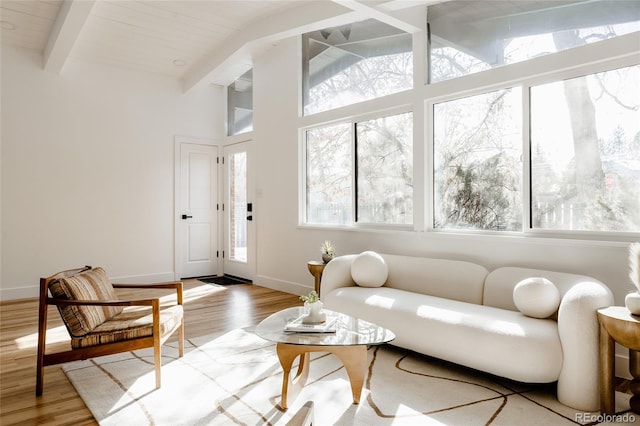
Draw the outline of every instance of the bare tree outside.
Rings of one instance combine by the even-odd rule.
[[[366,223],[413,224],[413,113],[406,113],[368,121],[356,123],[358,185],[357,190],[357,221]]]
[[[531,98],[530,116],[509,115],[497,93],[488,93],[484,102],[477,96],[434,105],[434,227],[501,230],[521,230],[525,228],[582,231],[640,232],[640,160],[638,146],[640,136],[640,74],[637,66],[530,88]],[[640,29],[640,4],[632,2],[565,2],[562,10],[547,11],[541,2],[522,1],[509,16],[510,3],[499,3],[502,13],[495,17],[487,4],[483,10],[465,9],[462,1],[457,4],[444,3],[429,8],[432,42],[429,57],[430,81],[434,82],[462,76],[603,40]],[[506,119],[521,123],[527,119],[530,128],[531,165],[524,165],[506,150],[490,151],[505,135]],[[531,215],[522,209],[521,177],[516,170],[529,170],[531,186]],[[464,22],[473,22],[464,33],[454,30]],[[570,20],[555,19],[559,13],[565,13]],[[479,110],[486,114],[482,119],[478,118]],[[523,217],[519,222],[512,215]]]
[[[640,232],[640,65],[605,72],[531,88],[532,197],[532,227],[542,229],[629,232]]]
[[[306,131],[306,223],[325,224],[346,224],[352,222],[352,205],[353,193],[352,172],[351,127],[348,123],[314,129]]]
[[[450,228],[517,231],[522,230],[522,183],[521,104],[520,90],[508,89],[442,103],[434,105],[433,119],[434,123],[434,228]]]

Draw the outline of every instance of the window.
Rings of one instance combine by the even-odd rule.
[[[406,225],[413,223],[413,113],[405,113],[366,121],[339,124],[306,130],[306,224],[333,224],[346,225],[354,223]]]
[[[352,174],[353,166],[351,142],[351,124],[341,124],[306,131],[306,222],[312,224],[346,224],[352,222]]]
[[[486,70],[495,67],[519,62],[640,30],[640,1],[569,1],[555,2],[523,0],[510,2],[451,1],[428,6],[429,82],[437,82]]]
[[[249,132],[253,130],[253,115],[252,84],[252,69],[241,76],[228,87],[227,96],[228,120],[228,136]]]
[[[517,235],[626,240],[640,235],[640,68],[636,43],[640,28],[640,1],[571,0],[482,2],[461,0],[435,3],[427,7],[427,49],[415,51],[427,63],[430,82],[456,81],[413,88],[411,36],[373,20],[303,35],[304,115],[304,164],[301,223],[405,229],[447,231]],[[327,114],[315,113],[378,97],[384,98]],[[412,89],[410,96],[385,96],[399,91]],[[422,180],[414,182],[414,168]],[[529,60],[530,66],[512,64]],[[533,59],[551,54],[547,59]]]
[[[640,230],[640,65],[556,82],[531,88],[531,193],[532,227],[538,229],[633,232]]]
[[[522,162],[521,91],[516,89],[506,89],[499,91],[435,104],[433,110],[434,132],[434,228],[522,231]]]
[[[357,212],[357,221],[365,223],[408,224],[413,222],[413,146],[412,113],[398,115],[357,123],[356,128],[357,168],[357,191],[358,195]]]
[[[303,35],[303,91],[304,114],[308,115],[410,89],[413,87],[413,68],[412,35],[376,20],[367,20],[338,27],[328,28]]]

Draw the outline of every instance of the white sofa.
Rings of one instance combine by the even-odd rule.
[[[381,287],[365,287],[357,285],[352,278],[351,267],[358,255],[340,256],[329,262],[323,272],[320,295],[325,307],[376,323],[393,331],[397,337],[391,344],[524,383],[549,383],[557,381],[557,396],[561,403],[579,410],[594,411],[599,409],[598,359],[599,333],[596,310],[614,304],[613,294],[604,284],[590,277],[551,271],[513,267],[502,267],[490,272],[482,266],[471,262],[382,254],[389,275]],[[557,313],[546,319],[533,318],[520,312],[513,301],[513,290],[517,283],[529,277],[545,277],[557,287],[561,299]]]

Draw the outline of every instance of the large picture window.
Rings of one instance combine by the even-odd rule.
[[[640,231],[640,65],[547,84],[531,88],[531,193],[532,227],[538,229],[585,231]]]
[[[306,130],[306,224],[331,224],[348,225],[356,222],[370,224],[405,225],[413,223],[413,113],[404,113],[371,120],[347,123]]]
[[[434,137],[434,228],[522,231],[522,161],[521,90],[507,89],[499,91],[436,104],[433,109]]]
[[[357,159],[357,221],[364,223],[409,224],[413,223],[413,138],[412,113],[407,113],[358,123],[356,127]]]
[[[430,83],[459,80],[413,88],[411,36],[372,20],[303,35],[304,115],[299,121],[305,130],[302,223],[369,227],[484,234],[625,241],[640,235],[640,67],[636,40],[640,30],[640,2],[595,0],[485,2],[458,0],[427,5],[427,46],[414,52],[428,65],[415,71]],[[382,96],[387,97],[325,114],[315,113]],[[398,91],[412,89],[411,96],[385,96]]]
[[[353,168],[351,136],[351,124],[340,124],[332,126],[317,128],[306,131],[306,222],[312,224],[347,224],[352,222],[352,208],[353,192],[352,172]]]
[[[413,67],[412,36],[404,31],[372,19],[341,26],[303,34],[303,86],[304,116],[407,90],[413,88]]]

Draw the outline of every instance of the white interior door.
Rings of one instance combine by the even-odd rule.
[[[178,142],[176,149],[179,158],[176,175],[177,179],[176,226],[176,272],[177,278],[183,278],[218,275],[219,271],[218,251],[218,221],[217,217],[218,195],[218,170],[217,165],[218,147],[214,145],[201,144],[184,142]]]
[[[224,264],[223,269],[225,274],[253,280],[255,271],[255,207],[252,200],[253,188],[253,180],[251,170],[250,141],[224,146],[224,192],[225,196],[224,209]]]

